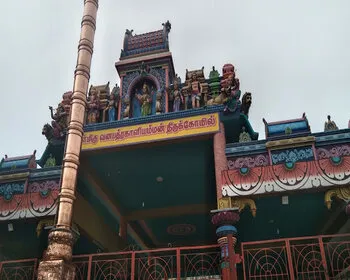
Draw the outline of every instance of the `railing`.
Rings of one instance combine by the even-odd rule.
[[[99,254],[74,256],[73,261],[76,267],[76,280],[106,279],[113,280],[151,280],[208,279],[217,280],[221,279],[220,272],[220,251],[217,245],[210,246],[188,247],[159,249],[138,251]]]
[[[26,260],[6,261],[0,262],[0,280],[32,280],[36,279],[36,275],[38,262],[37,259],[24,259]]]
[[[242,243],[241,247],[243,259],[243,271],[245,280],[271,279],[278,280],[294,280],[298,279],[309,280],[313,279],[322,280],[342,280],[350,279],[350,234],[333,235],[309,237],[253,242]]]

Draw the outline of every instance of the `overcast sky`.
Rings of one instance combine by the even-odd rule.
[[[301,117],[305,111],[313,132],[322,131],[328,113],[340,128],[346,128],[350,117],[350,0],[295,0],[291,1],[271,0],[225,0],[150,1],[134,0],[130,1],[100,0],[91,75],[91,84],[103,84],[109,81],[113,84],[120,81],[113,64],[118,60],[122,46],[125,29],[133,29],[136,34],[161,29],[161,23],[170,20],[172,27],[170,35],[170,45],[176,71],[184,81],[185,69],[194,70],[204,66],[207,76],[213,65],[220,70],[225,63],[235,64],[242,91],[251,91],[254,97],[249,117],[252,125],[260,134],[260,139],[265,138],[262,117],[269,121],[275,121]],[[83,0],[13,0],[1,2],[0,33],[1,38],[0,53],[1,102],[0,115],[0,159],[5,154],[12,156],[28,154],[37,149],[37,159],[41,156],[47,142],[41,131],[44,123],[51,122],[48,105],[56,107],[64,92],[72,89],[73,79],[83,6]]]

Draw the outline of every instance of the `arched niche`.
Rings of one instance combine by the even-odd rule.
[[[160,86],[159,82],[153,75],[149,75],[145,76],[140,75],[133,80],[129,86],[127,94],[130,98],[130,117],[133,118],[141,117],[141,110],[142,102],[138,99],[142,94],[142,89],[145,83],[148,87],[151,98],[151,111],[150,115],[156,115],[156,93],[160,90]]]

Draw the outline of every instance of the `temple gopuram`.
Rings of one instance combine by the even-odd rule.
[[[278,121],[263,119],[266,134],[261,137],[255,132],[249,119],[253,93],[241,88],[238,74],[233,63],[187,70],[184,77],[177,76],[169,43],[171,24],[167,20],[158,30],[136,36],[132,30],[126,30],[119,59],[114,65],[121,81],[117,84],[104,81],[97,85],[89,85],[86,95],[81,151],[77,158],[64,156],[76,135],[69,130],[80,127],[74,121],[74,96],[76,89],[58,96],[59,105],[49,108],[42,131],[48,142],[44,153],[38,158],[35,151],[28,156],[18,157],[4,156],[0,164],[0,279],[123,279],[127,280],[196,279],[252,280],[259,279],[350,279],[350,222],[350,128],[340,128],[328,115],[322,132],[312,132],[306,114],[302,112],[296,119]],[[75,163],[79,166],[77,179],[70,182],[70,186],[76,185],[76,190],[69,193],[62,185],[66,170],[61,165]],[[54,265],[65,267],[62,271],[53,269]],[[69,221],[70,227],[63,227],[65,219]],[[62,260],[56,256],[64,252]]]

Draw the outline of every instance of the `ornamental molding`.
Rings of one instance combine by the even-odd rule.
[[[222,172],[222,195],[230,197],[244,196],[269,193],[299,190],[305,190],[313,188],[335,187],[336,186],[340,187],[350,183],[350,156],[345,157],[335,157],[323,159],[316,161],[300,162],[280,164],[271,166],[248,168],[243,168],[231,170],[226,170]]]
[[[0,182],[2,183],[10,181],[24,180],[27,179],[30,174],[29,172],[23,172],[21,173],[17,173],[2,175],[0,177]]]
[[[34,218],[49,216],[55,215],[57,211],[57,203],[59,195],[59,190],[53,190],[49,192],[44,194],[38,192],[25,194],[21,194],[13,195],[12,200],[7,200],[0,196],[0,221],[15,220],[17,219]]]
[[[307,136],[305,137],[300,137],[287,139],[283,139],[279,140],[271,141],[266,142],[266,148],[273,150],[278,149],[283,149],[291,147],[298,147],[302,146],[309,145],[313,144],[316,140],[317,139],[313,136]]]

